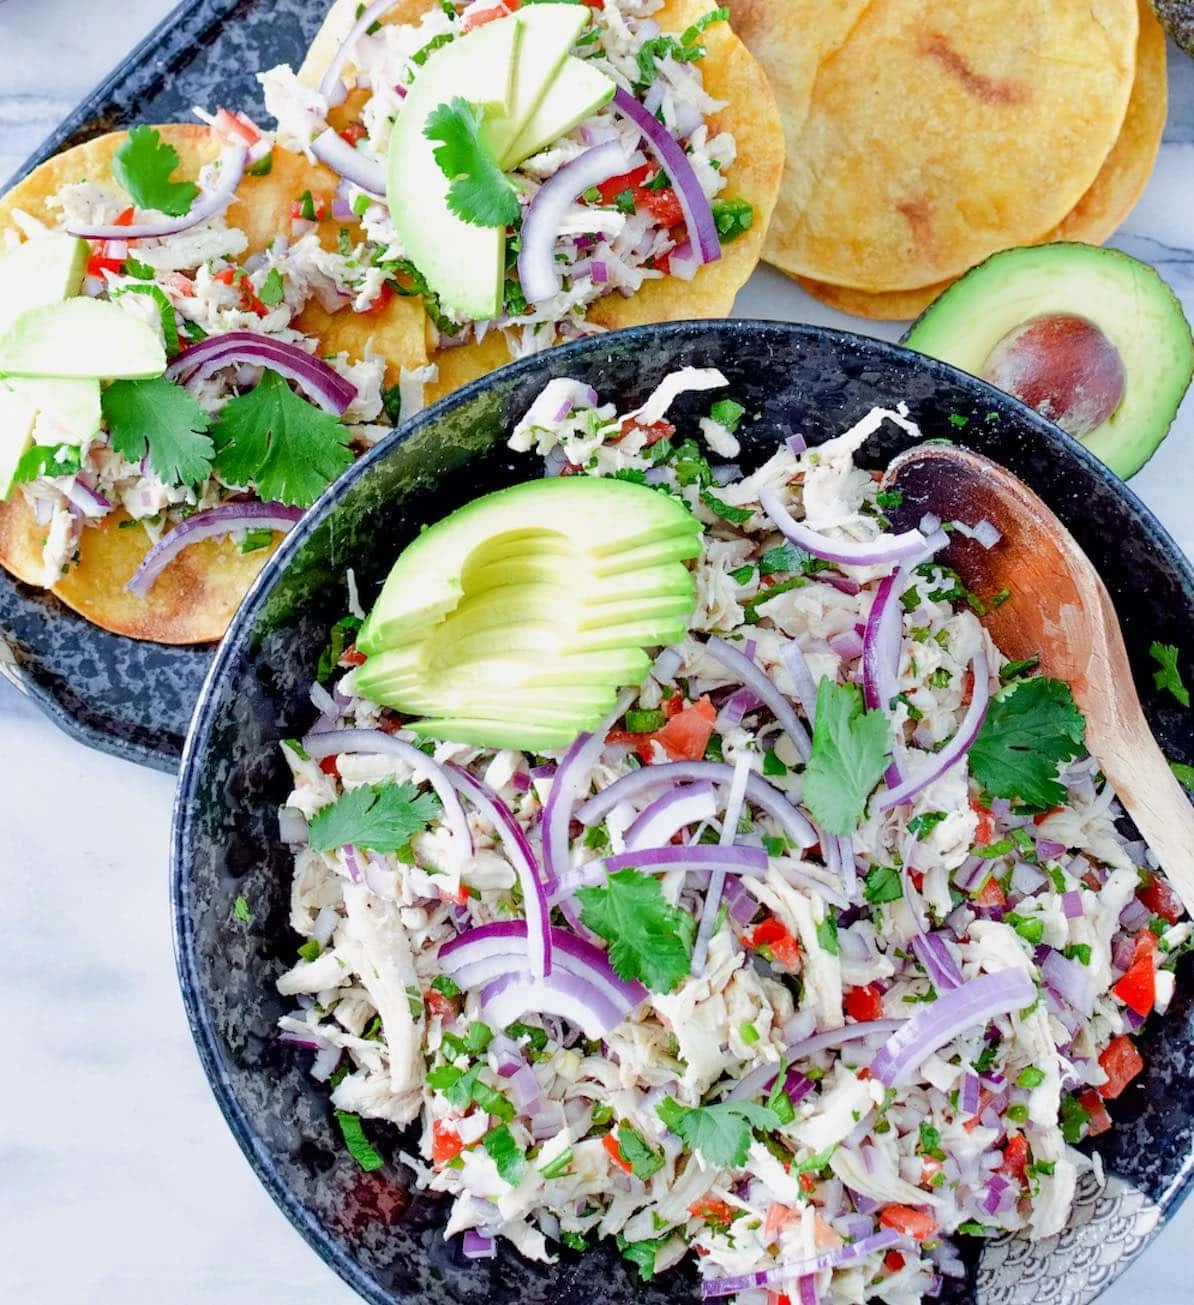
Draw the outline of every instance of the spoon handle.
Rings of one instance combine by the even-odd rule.
[[[1088,741],[1103,772],[1158,860],[1167,878],[1188,909],[1194,905],[1194,809],[1149,729],[1134,688],[1110,598],[1100,583],[1104,633],[1111,655],[1111,664],[1126,673],[1117,676],[1116,691],[1110,698],[1101,697],[1093,720],[1088,708]],[[1114,656],[1116,642],[1120,644],[1121,657]]]

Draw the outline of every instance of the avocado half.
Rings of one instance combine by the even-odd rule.
[[[1194,56],[1194,0],[1150,0],[1152,7],[1165,30],[1177,45],[1188,54]]]
[[[1194,374],[1194,338],[1179,301],[1154,269],[1119,251],[1073,242],[1012,249],[995,254],[954,283],[912,324],[901,343],[980,377],[995,346],[1014,328],[1039,316],[1075,315],[1093,322],[1120,352],[1126,376],[1123,399],[1110,417],[1081,440],[1120,477],[1129,478],[1151,457],[1168,432]]]

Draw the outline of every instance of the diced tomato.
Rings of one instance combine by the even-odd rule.
[[[844,996],[843,1006],[847,1015],[859,1022],[869,1022],[881,1018],[883,1009],[882,992],[876,983],[848,989]]]
[[[926,872],[918,870],[909,870],[909,877],[913,885],[917,891],[922,891]]]
[[[367,660],[367,656],[358,649],[355,644],[347,648],[342,654],[339,663],[355,667],[365,664]]]
[[[381,289],[374,303],[365,311],[364,315],[377,317],[385,311],[395,296],[395,291],[387,280],[382,285]]]
[[[943,1162],[931,1156],[922,1158],[922,1167],[919,1185],[932,1188],[935,1181],[940,1181],[938,1177],[943,1171]]]
[[[800,964],[801,950],[799,942],[777,918],[771,917],[761,923],[743,938],[747,945],[756,948],[767,947],[776,961],[786,969],[793,970]]]
[[[1111,1129],[1112,1125],[1112,1120],[1098,1092],[1093,1088],[1078,1097],[1078,1103],[1090,1117],[1086,1137],[1096,1136]]]
[[[670,227],[681,225],[685,221],[683,209],[676,191],[672,186],[660,190],[642,189],[636,197],[637,207],[644,207],[661,226]]]
[[[1058,806],[1046,812],[1040,813],[1033,816],[1033,823],[1038,826],[1042,824],[1052,816],[1063,811],[1064,807]]]
[[[215,274],[212,279],[230,287],[232,286],[236,277],[237,271],[235,267],[230,266]]]
[[[889,1228],[920,1242],[928,1241],[937,1234],[938,1226],[935,1217],[929,1212],[916,1207],[901,1205],[890,1205],[880,1213],[879,1221],[882,1226]]]
[[[86,267],[86,276],[100,278],[106,270],[118,275],[123,272],[125,260],[121,258],[111,258],[101,252],[96,252],[89,257]]]
[[[431,987],[424,994],[425,1005],[429,1015],[447,1018],[454,1016],[457,1012],[457,1006],[453,999]]]
[[[980,1093],[977,1107],[971,1117],[962,1125],[966,1131],[972,1131],[981,1124],[981,1118],[995,1097],[994,1093],[983,1087]]]
[[[1137,895],[1139,899],[1153,915],[1160,916],[1172,925],[1181,919],[1184,909],[1180,899],[1166,881],[1153,875],[1148,885],[1140,890]]]
[[[975,900],[978,905],[985,907],[1002,907],[1006,905],[1006,895],[994,875],[989,874],[983,886],[975,896]]]
[[[339,777],[338,764],[338,755],[332,755],[322,758],[319,762],[319,768],[323,773]]]
[[[1112,988],[1113,994],[1138,1015],[1145,1017],[1153,1010],[1156,997],[1156,984],[1155,955],[1158,946],[1156,936],[1146,928],[1137,937],[1133,959],[1130,968]]]
[[[642,432],[645,436],[644,447],[649,447],[663,440],[668,439],[675,435],[676,429],[673,424],[664,420],[655,423],[643,424],[631,418],[626,418],[622,422],[617,439],[621,439],[636,431]]]
[[[986,846],[991,843],[994,830],[994,822],[993,813],[971,794],[969,801],[971,807],[978,817],[975,839],[978,846]]]
[[[473,12],[466,17],[461,28],[462,34],[473,30],[494,21],[504,18],[513,10],[518,8],[518,0],[507,0],[506,4],[499,4],[491,8]]]
[[[255,145],[262,139],[262,133],[251,120],[241,113],[233,113],[224,108],[218,108],[212,127],[214,131],[225,139],[233,143],[241,143],[251,146]]]
[[[321,197],[313,197],[312,206],[315,221],[322,221],[326,219],[328,210],[327,201]],[[303,220],[313,220],[305,217],[303,200],[299,198],[292,203],[290,214],[291,219],[296,221]]]
[[[195,288],[193,279],[181,273],[173,272],[164,275],[160,278],[161,282],[170,290],[182,297],[186,298],[195,297]]]
[[[661,706],[666,718],[670,719],[677,715],[682,711],[684,706],[683,695],[678,692],[663,700]]]
[[[973,696],[974,678],[974,674],[972,666],[968,666],[964,674],[961,701],[962,705],[969,705]]]
[[[793,1208],[778,1202],[772,1202],[769,1208],[763,1234],[764,1245],[769,1245],[774,1242],[780,1230],[793,1217]]]
[[[1125,1087],[1140,1073],[1144,1066],[1144,1061],[1131,1039],[1125,1035],[1119,1035],[1112,1040],[1099,1058],[1099,1062],[1109,1080],[1098,1088],[1099,1094],[1105,1099],[1114,1099],[1120,1096]]]
[[[581,0],[582,3],[588,7],[599,10],[603,9],[604,5],[604,0]]]
[[[433,1165],[437,1168],[441,1168],[462,1153],[464,1145],[455,1129],[441,1121],[437,1120],[433,1122],[433,1144],[432,1155]]]
[[[1003,1161],[1000,1167],[1000,1172],[1015,1179],[1022,1185],[1025,1181],[1030,1148],[1026,1137],[1022,1134],[1015,1134],[1010,1137],[1003,1150]]]
[[[654,268],[665,276],[671,276],[671,262],[669,253],[656,254],[653,258]]]
[[[614,1161],[623,1171],[628,1173],[632,1172],[632,1166],[626,1161],[621,1152],[619,1142],[613,1131],[605,1135],[603,1142],[604,1148]]]
[[[713,731],[716,710],[706,696],[696,703],[677,713],[654,736],[672,761],[695,761],[703,758]]]
[[[690,1206],[688,1211],[691,1216],[709,1223],[728,1225],[732,1222],[736,1210],[728,1203],[722,1200],[706,1197]]]
[[[802,1191],[806,1195],[811,1195],[815,1190],[817,1184],[814,1176],[810,1173],[803,1173],[798,1176],[798,1181]]]
[[[361,122],[355,122],[350,124],[340,131],[339,134],[348,144],[355,146],[361,139],[365,138],[368,134],[367,130]]]
[[[637,192],[648,177],[655,169],[653,164],[647,163],[630,172],[611,177],[597,186],[601,204],[608,206],[614,204],[618,197],[626,191]]]
[[[905,1259],[898,1251],[890,1250],[884,1255],[884,1266],[891,1273],[896,1273],[902,1270],[905,1266]]]
[[[636,209],[645,209],[661,226],[672,227],[684,223],[684,212],[675,189],[670,186],[660,189],[653,189],[650,184],[658,174],[658,168],[652,163],[647,163],[630,172],[612,177],[597,186],[601,204],[605,206],[614,205],[622,195],[629,191]]]

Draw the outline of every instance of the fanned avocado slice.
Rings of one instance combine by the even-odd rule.
[[[948,288],[910,328],[903,344],[1005,387],[1074,434],[1119,476],[1129,478],[1151,457],[1168,432],[1194,372],[1194,339],[1179,302],[1154,269],[1119,251],[1077,243],[1057,243],[1010,250],[992,256]],[[1085,403],[1098,414],[1100,401],[1109,399],[1093,423],[1067,424],[1067,415]],[[1108,341],[1122,366],[1103,369]],[[1105,377],[1121,377],[1122,396],[1117,400]],[[1019,354],[1014,350],[1008,336],[1020,332]],[[1036,340],[1036,357],[1025,346],[1026,339]],[[1033,334],[1027,338],[1020,329],[1032,326]]]

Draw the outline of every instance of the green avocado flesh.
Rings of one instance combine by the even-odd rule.
[[[110,302],[79,297],[30,309],[17,318],[0,341],[0,373],[32,378],[101,379],[149,379],[164,374],[166,363],[164,348],[156,331]]]
[[[31,309],[68,299],[80,293],[90,249],[87,242],[58,232],[49,232],[24,242],[0,257],[0,336],[5,335],[19,316]]]
[[[1075,243],[1057,243],[1004,251],[986,260],[948,288],[908,330],[904,345],[981,377],[990,354],[1009,332],[1033,319],[1061,315],[1081,316],[1096,325],[1118,350],[1126,377],[1123,398],[1110,417],[1081,439],[1113,472],[1126,479],[1142,467],[1166,436],[1194,373],[1194,339],[1181,307],[1170,289],[1152,268],[1119,251]]]
[[[358,693],[407,714],[419,713],[429,718],[413,727],[429,736],[488,746],[539,750],[565,746],[612,711],[620,686],[641,683],[652,662],[646,650],[679,641],[686,632],[695,603],[695,584],[685,562],[699,553],[701,526],[679,499],[632,483],[585,477],[533,481],[478,499],[423,532],[398,559],[356,642],[369,659],[353,676]],[[604,559],[643,557],[645,564],[604,573]]]

